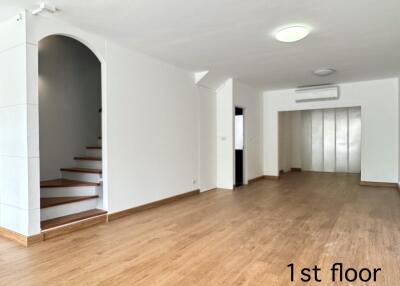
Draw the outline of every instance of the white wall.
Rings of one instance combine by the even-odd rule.
[[[216,92],[203,87],[199,87],[201,97],[200,102],[200,179],[201,185],[206,185],[200,189],[210,189],[215,187],[214,183],[215,177],[217,188],[233,189],[234,183],[234,106],[245,108],[245,173],[245,183],[249,180],[263,175],[262,137],[262,95],[260,91],[252,87],[232,79],[228,79],[220,86]],[[214,171],[215,155],[216,153],[216,177]],[[216,124],[216,131],[212,126]]]
[[[233,79],[229,79],[217,90],[217,184],[218,188],[233,189],[234,183],[234,142],[233,123],[234,119],[233,106]]]
[[[234,106],[245,108],[245,166],[247,166],[247,170],[245,170],[245,183],[249,180],[263,175],[263,146],[262,139],[263,141],[262,114],[262,94],[259,90],[235,80],[233,82],[233,102]]]
[[[103,153],[104,200],[106,209],[111,213],[141,205],[190,191],[198,188],[199,165],[198,160],[199,149],[198,138],[199,134],[198,115],[198,92],[194,82],[193,74],[126,48],[110,40],[81,30],[75,27],[52,18],[29,16],[28,40],[35,46],[40,39],[51,34],[65,34],[78,39],[88,46],[99,58],[102,63]],[[30,75],[31,84],[37,87],[37,77]]]
[[[33,176],[39,165],[39,153],[38,146],[32,138],[37,135],[38,128],[33,128],[37,122],[37,94],[29,89],[27,82],[27,73],[38,74],[26,61],[34,48],[26,43],[26,23],[24,18],[20,19],[13,18],[8,21],[0,23],[0,226],[22,234],[26,234],[38,232],[38,228],[40,212],[39,205],[39,181]]]
[[[39,84],[39,113],[40,135],[40,170],[41,180],[46,180],[60,178],[60,167],[71,167],[75,165],[73,158],[84,154],[86,146],[97,146],[97,137],[101,135],[100,125],[102,120],[99,111],[101,107],[101,66],[99,60],[89,49],[79,42],[73,39],[61,36],[53,36],[41,40],[39,47]]]
[[[194,82],[193,75],[188,72],[150,58],[124,48],[110,41],[107,45],[106,58],[107,62],[107,95],[107,122],[109,194],[109,209],[111,213],[190,191],[198,188],[198,183],[193,183],[193,180],[198,181],[198,151],[197,92]]]
[[[217,112],[216,108],[217,98],[216,91],[199,86],[198,88],[199,96],[199,142],[200,146],[199,151],[199,182],[200,190],[204,191],[216,188],[217,186]]]
[[[308,102],[296,103],[294,99],[294,89],[264,92],[264,175],[278,175],[279,170],[278,133],[278,111],[284,111],[327,108],[361,106],[362,116],[362,153],[361,165],[362,167],[361,180],[365,181],[388,182],[398,182],[398,178],[399,158],[398,154],[399,140],[399,116],[398,112],[399,88],[399,82],[397,78],[353,83],[340,84],[340,99],[330,101]]]

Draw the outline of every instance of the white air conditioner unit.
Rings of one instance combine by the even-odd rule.
[[[330,85],[328,86],[316,86],[300,88],[296,90],[295,91],[295,102],[310,101],[326,100],[331,99],[338,99],[339,97],[339,87]]]

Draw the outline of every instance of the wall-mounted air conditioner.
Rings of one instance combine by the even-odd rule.
[[[326,100],[331,99],[338,99],[339,97],[339,87],[330,85],[328,86],[316,86],[300,88],[296,90],[295,91],[295,102],[310,101]]]

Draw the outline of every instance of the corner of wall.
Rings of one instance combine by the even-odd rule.
[[[220,188],[232,189],[234,184],[233,179],[233,113],[233,82],[230,77],[217,91],[217,187]]]
[[[398,96],[397,101],[398,99],[397,113],[398,131],[398,146],[397,150],[398,154],[398,177],[397,182],[399,182],[399,190],[400,188],[400,75],[398,79],[397,77],[397,86]]]
[[[39,182],[34,174],[38,174],[38,147],[37,92],[30,78],[37,76],[37,64],[32,58],[36,51],[27,41],[28,36],[27,21],[27,12],[23,11],[0,25],[0,36],[3,40],[0,45],[0,73],[7,76],[0,79],[5,81],[0,83],[0,92],[2,96],[0,116],[2,119],[0,123],[7,133],[1,135],[0,166],[1,218],[1,227],[22,235],[30,235],[40,233],[40,193]]]

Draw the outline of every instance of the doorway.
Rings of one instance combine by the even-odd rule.
[[[244,113],[244,109],[239,107],[235,107],[235,118],[234,122],[235,140],[235,187],[241,186],[245,183],[244,176],[244,166],[245,154],[244,150],[245,144],[244,145],[245,140],[244,136],[245,136],[244,120],[245,122]]]
[[[39,120],[40,178],[40,211],[41,229],[46,230],[73,222],[83,221],[101,215],[105,214],[103,196],[103,160],[101,127],[102,123],[102,70],[101,61],[89,47],[74,38],[62,35],[51,35],[39,41],[38,66]]]
[[[361,128],[362,124],[361,119],[361,107],[350,107],[282,112],[279,113],[279,169],[285,172],[296,170],[318,172],[341,173],[361,173]]]

